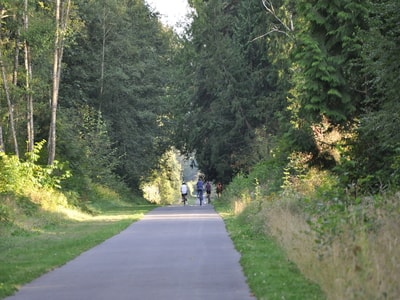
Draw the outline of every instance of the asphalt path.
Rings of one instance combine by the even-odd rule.
[[[8,300],[113,300],[138,299],[143,300],[201,300],[240,300],[255,299],[251,295],[239,262],[240,257],[228,235],[221,217],[216,213],[211,205],[200,206],[169,206],[155,209],[120,233],[77,257],[63,266],[52,271],[24,286],[13,296],[6,298]]]

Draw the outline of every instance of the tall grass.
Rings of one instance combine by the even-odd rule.
[[[400,221],[397,215],[385,209],[369,206],[364,208],[363,215],[374,219],[374,224],[372,228],[359,223],[344,222],[336,229],[336,233],[325,232],[325,239],[330,241],[324,244],[318,243],[318,235],[312,230],[306,220],[306,215],[297,208],[298,204],[296,199],[287,199],[278,205],[265,204],[260,212],[264,219],[264,232],[268,235],[273,236],[286,251],[290,260],[294,261],[303,273],[309,278],[318,283],[330,299],[398,299],[400,295],[400,287],[398,283],[400,272],[400,246],[399,235]],[[395,203],[398,212],[399,194],[386,199]],[[349,211],[350,215],[353,210],[358,208],[352,207]]]
[[[328,299],[336,300],[343,299],[400,299],[400,286],[398,280],[400,273],[400,193],[349,199],[345,193],[338,191],[335,185],[335,177],[326,172],[310,170],[299,177],[288,178],[281,192],[272,191],[265,185],[250,174],[244,178],[238,178],[226,189],[226,197],[232,200],[232,208],[238,217],[243,218],[256,230],[267,237],[272,237],[284,250],[289,260],[295,263],[304,275],[322,288]],[[238,185],[235,181],[241,181]]]

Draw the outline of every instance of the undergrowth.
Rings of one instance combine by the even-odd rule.
[[[370,196],[360,196],[340,188],[337,178],[330,173],[312,169],[304,170],[296,175],[282,171],[281,189],[277,190],[270,177],[259,180],[260,169],[255,173],[251,173],[245,176],[237,176],[226,189],[224,197],[230,200],[230,206],[244,231],[250,229],[267,240],[271,239],[283,248],[288,258],[305,277],[319,285],[328,299],[399,299],[400,289],[397,282],[400,271],[400,243],[398,227],[400,229],[400,193],[388,193]],[[268,255],[270,250],[266,244],[258,250],[260,257]],[[264,274],[258,273],[265,280],[269,279],[265,269]],[[263,177],[269,170],[265,167]]]

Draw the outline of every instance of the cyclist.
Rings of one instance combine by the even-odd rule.
[[[183,204],[186,205],[187,199],[188,188],[185,182],[183,182],[181,186],[181,190],[182,200]]]
[[[199,199],[200,203],[200,206],[202,206],[203,200],[203,182],[200,176],[199,178],[196,185],[197,187],[197,195]]]

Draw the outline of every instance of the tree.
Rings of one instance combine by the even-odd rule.
[[[358,35],[363,40],[362,57],[362,73],[366,80],[364,85],[365,97],[362,103],[364,110],[360,116],[359,123],[355,133],[357,138],[351,141],[350,161],[346,161],[343,173],[347,174],[346,183],[358,184],[361,188],[370,192],[376,192],[391,186],[398,186],[400,182],[398,171],[400,164],[400,134],[398,128],[400,117],[399,112],[400,108],[399,103],[398,84],[400,76],[400,30],[398,24],[398,17],[400,13],[400,2],[393,0],[372,1],[367,20],[368,28],[360,31]]]
[[[27,148],[28,152],[32,152],[34,149],[35,138],[34,133],[34,119],[33,96],[31,90],[31,85],[33,77],[32,71],[31,49],[26,37],[23,42],[24,46],[24,53],[25,75],[26,102],[27,104]],[[28,0],[24,0],[23,21],[23,27],[26,33],[28,31],[29,23],[29,13]],[[18,47],[15,48],[18,49]]]
[[[12,107],[12,113],[7,111],[5,119],[9,119],[7,130],[2,131],[5,137],[3,148],[13,149],[12,153],[20,153],[23,148],[19,146],[28,141],[27,150],[31,152],[35,138],[34,127],[40,132],[43,127],[42,124],[34,124],[33,115],[35,114],[39,120],[43,119],[41,112],[33,110],[40,108],[43,103],[48,103],[48,83],[49,66],[48,59],[49,19],[48,10],[43,2],[36,4],[25,1],[3,1],[3,5],[4,11],[7,11],[7,18],[2,19],[1,30],[3,48],[2,49],[3,74],[6,80],[1,80],[3,87],[7,86],[6,91],[4,89],[4,97],[7,107]],[[32,70],[32,65],[36,66],[36,74]],[[36,96],[37,101],[34,107],[33,98]],[[40,140],[46,137],[39,137]],[[9,123],[12,118],[13,122]]]
[[[0,66],[3,86],[7,102],[8,110],[8,115],[10,127],[11,132],[14,145],[15,156],[19,157],[19,153],[17,137],[17,133],[15,127],[14,113],[14,109],[13,105],[11,101],[11,97],[9,85],[7,77],[7,73],[4,61],[3,60],[3,54],[2,47],[0,47]],[[2,19],[7,18],[6,11],[0,6],[0,40],[3,40],[3,36],[1,35],[2,29]],[[0,140],[1,140],[0,148],[4,150],[3,140],[1,136]],[[2,129],[1,132],[2,134]]]
[[[350,89],[349,80],[346,67],[355,56],[359,56],[358,40],[353,35],[354,31],[362,24],[366,11],[364,3],[321,1],[305,1],[298,4],[297,8],[300,15],[305,17],[297,36],[297,48],[295,52],[295,61],[299,66],[299,74],[303,79],[299,80],[298,88],[300,96],[301,106],[305,116],[311,122],[320,121],[324,115],[334,124],[346,122],[357,112],[360,96],[356,91]]]
[[[182,65],[182,76],[180,82],[179,94],[184,90],[184,98],[177,95],[177,105],[185,117],[177,127],[180,132],[177,136],[185,136],[185,141],[181,147],[188,154],[194,152],[200,167],[207,177],[225,182],[229,181],[236,172],[246,172],[258,157],[254,146],[257,129],[263,126],[267,118],[270,133],[275,132],[272,124],[276,124],[272,117],[278,109],[279,105],[274,99],[276,71],[272,66],[266,54],[268,46],[263,39],[259,38],[265,32],[263,26],[267,18],[259,1],[238,1],[226,2],[215,0],[206,2],[198,1],[191,3],[196,10],[189,33],[190,38],[186,40],[178,59]]]
[[[64,42],[68,21],[71,3],[71,0],[56,0],[55,13],[55,28],[56,26],[55,35],[54,45],[53,62],[53,71],[51,103],[51,116],[49,136],[48,143],[49,152],[48,159],[48,164],[51,165],[54,163],[56,152],[56,127],[57,113],[59,90],[60,83],[61,77],[62,60],[64,47]]]
[[[290,130],[290,139],[297,142],[293,145],[299,151],[312,153],[312,163],[321,167],[331,167],[339,162],[336,146],[340,139],[330,140],[329,133],[336,132],[340,137],[361,113],[361,101],[364,96],[362,86],[364,79],[360,72],[360,55],[361,43],[356,34],[359,28],[363,28],[367,9],[366,1],[357,2],[329,1],[298,1],[294,3],[295,12],[294,25],[295,47],[292,56],[292,70],[294,70],[292,77],[293,86],[288,95],[292,126]]]
[[[153,168],[157,167],[159,158],[171,145],[169,137],[169,117],[171,113],[166,94],[171,80],[169,55],[171,32],[163,28],[157,18],[142,1],[82,1],[79,5],[79,17],[84,21],[85,29],[76,36],[77,47],[66,49],[64,62],[68,67],[64,76],[61,96],[65,101],[65,105],[74,107],[85,103],[97,109],[107,123],[109,136],[121,161],[115,171],[133,188],[139,188],[140,180],[151,173]]]

